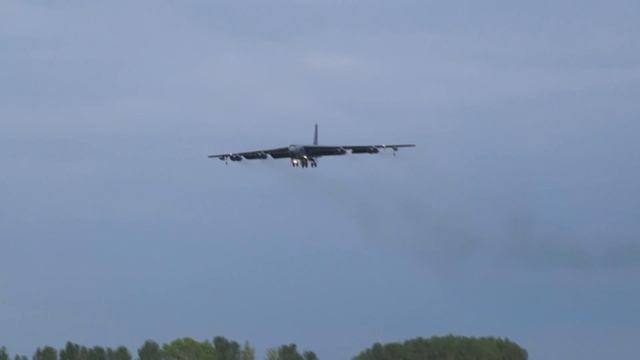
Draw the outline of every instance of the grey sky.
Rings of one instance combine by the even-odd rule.
[[[527,348],[534,359],[633,358],[640,333],[639,152],[640,74],[640,4],[636,1],[485,2],[373,1],[66,1],[8,1],[0,5],[0,344],[25,355],[46,344],[60,346],[67,340],[90,344],[139,346],[147,337],[161,342],[188,335],[200,339],[221,335],[255,344],[259,351],[290,341],[315,351],[324,359],[347,359],[374,342],[447,334],[508,336]],[[393,155],[322,159],[318,170],[300,171],[279,160],[226,166],[206,158],[207,153],[261,148],[311,140],[315,122],[319,122],[322,143],[415,142],[419,147]]]

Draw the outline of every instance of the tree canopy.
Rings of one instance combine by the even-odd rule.
[[[316,354],[310,351],[305,351],[301,354],[297,349],[297,345],[293,344],[283,345],[276,348],[272,348],[267,351],[267,355],[266,360],[318,360]]]
[[[463,337],[450,335],[442,337],[433,337],[428,339],[418,338],[406,341],[402,343],[374,344],[371,348],[364,350],[352,360],[427,360],[432,359],[447,360],[525,360],[529,357],[526,351],[515,343],[507,339],[488,337],[481,338]]]

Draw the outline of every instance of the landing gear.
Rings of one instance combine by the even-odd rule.
[[[315,159],[311,158],[303,157],[305,158],[293,158],[291,159],[291,163],[293,167],[299,167],[306,168],[310,166],[314,168],[317,167],[317,163]]]

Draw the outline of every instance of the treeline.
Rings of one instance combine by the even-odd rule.
[[[406,341],[402,343],[376,344],[356,356],[353,360],[421,360],[436,359],[459,360],[526,360],[528,356],[528,352],[515,343],[507,339],[488,337],[483,338],[463,337],[450,335],[443,337],[433,337],[428,339],[418,338]]]
[[[137,351],[137,360],[256,360],[255,350],[247,341],[242,346],[238,343],[219,336],[210,341],[198,341],[191,338],[183,338],[161,345],[151,340],[147,340]],[[50,346],[38,348],[31,358],[33,360],[133,360],[134,358],[126,347],[121,346],[114,349],[97,346],[91,347],[82,346],[68,341],[64,348],[58,350]],[[318,360],[316,354],[310,351],[299,352],[295,343],[272,348],[267,350],[266,360]],[[0,360],[30,360],[25,355],[16,355],[11,359],[5,347],[0,347]]]
[[[508,339],[490,337],[478,338],[448,335],[443,337],[417,338],[400,343],[376,344],[354,357],[353,360],[468,360],[527,360],[528,356],[527,351]],[[256,360],[255,350],[247,341],[242,345],[222,337],[216,337],[211,341],[199,341],[189,338],[183,338],[161,345],[151,340],[146,341],[137,351],[135,359],[140,360]],[[98,346],[87,347],[69,342],[60,350],[48,346],[38,348],[31,358],[31,360],[134,360],[133,356],[126,347],[108,348]],[[319,360],[313,351],[300,352],[295,344],[288,344],[266,350],[265,360]],[[11,359],[5,347],[0,347],[0,360],[30,360],[28,356],[16,355]]]

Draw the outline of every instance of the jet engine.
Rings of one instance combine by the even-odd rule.
[[[379,153],[379,149],[375,147],[372,146],[370,147],[354,148],[351,152],[352,154],[356,154],[367,153],[372,154]]]

